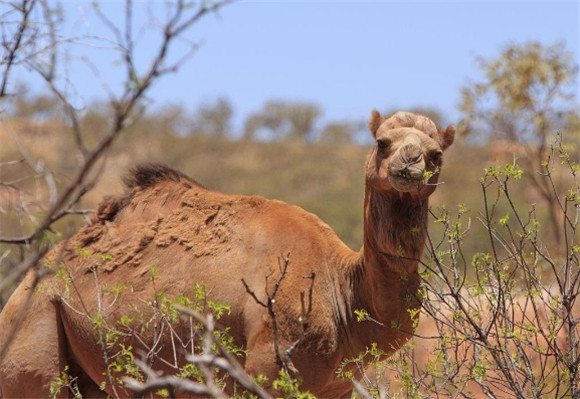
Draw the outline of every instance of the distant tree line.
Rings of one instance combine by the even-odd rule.
[[[182,137],[197,136],[236,139],[248,141],[295,141],[305,143],[327,142],[337,144],[368,143],[369,137],[365,115],[358,120],[322,121],[323,112],[319,105],[311,102],[302,102],[283,100],[267,100],[261,108],[247,115],[241,127],[237,128],[233,127],[234,107],[228,97],[218,97],[212,100],[199,104],[193,109],[188,111],[183,104],[168,104],[156,108],[152,107],[136,122],[138,130],[133,127],[136,134],[169,134]],[[7,116],[39,121],[62,120],[64,115],[60,101],[49,94],[32,94],[26,85],[20,84],[17,89],[14,101]],[[102,128],[110,116],[109,103],[94,103],[80,113],[80,118],[87,130]],[[445,116],[437,109],[415,108],[410,111],[426,115],[440,125],[445,124]],[[381,111],[384,114],[392,114],[400,109],[393,108]]]
[[[561,43],[546,45],[536,42],[520,43],[505,47],[497,58],[489,59],[478,58],[477,62],[484,77],[481,81],[469,81],[461,90],[459,108],[463,115],[460,131],[472,143],[507,142],[519,145],[526,155],[525,159],[537,165],[545,157],[548,150],[547,144],[557,130],[568,131],[571,139],[578,138],[580,120],[575,89],[577,81],[578,68],[570,51]],[[241,139],[251,141],[277,141],[292,140],[307,143],[319,142],[354,143],[366,140],[366,120],[362,116],[360,120],[322,121],[322,110],[320,105],[310,102],[299,102],[280,99],[267,100],[261,108],[245,116],[243,127],[233,128],[234,107],[227,97],[219,97],[213,100],[200,104],[193,110],[188,110],[181,104],[173,104],[150,110],[142,118],[147,121],[143,126],[158,129],[158,133],[168,133],[180,136],[208,136]],[[64,114],[60,100],[49,94],[30,95],[27,86],[19,85],[17,89],[8,115],[36,119],[58,118]],[[110,117],[110,112],[105,105],[96,104],[83,112],[85,120],[97,123],[99,119],[105,120]],[[439,124],[447,123],[443,114],[437,109],[417,108],[411,110],[427,115]],[[394,108],[381,111],[386,114],[398,110]]]
[[[360,137],[366,136],[366,121],[331,121],[320,127],[321,109],[317,104],[306,102],[295,102],[283,100],[267,100],[262,108],[247,115],[240,132],[233,128],[234,107],[227,97],[219,97],[211,101],[204,102],[191,111],[187,110],[182,104],[173,104],[151,109],[142,117],[139,128],[156,129],[159,134],[173,134],[179,136],[207,136],[255,141],[277,141],[292,140],[308,143],[316,142],[351,143],[358,141]],[[58,99],[46,94],[30,94],[27,86],[21,85],[18,89],[17,98],[9,111],[9,116],[26,118],[36,120],[61,119],[62,113]],[[83,113],[83,121],[96,125],[107,120],[110,112],[105,105],[95,104]]]

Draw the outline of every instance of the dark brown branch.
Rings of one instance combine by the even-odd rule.
[[[284,258],[278,258],[278,265],[280,273],[271,292],[268,291],[268,281],[271,275],[271,273],[265,277],[266,282],[265,283],[266,302],[259,299],[255,293],[249,286],[243,278],[241,280],[246,290],[259,305],[266,308],[272,322],[273,338],[273,342],[276,360],[276,364],[288,374],[297,372],[292,363],[282,359],[288,359],[290,353],[286,356],[282,357],[279,346],[279,336],[277,316],[274,307],[276,301],[275,298],[282,282],[286,275],[287,268],[289,263],[289,252]]]
[[[7,86],[10,79],[10,73],[20,51],[26,32],[30,26],[30,20],[29,22],[30,15],[37,1],[38,0],[22,0],[18,9],[22,15],[18,28],[13,37],[8,42],[4,42],[3,45],[7,51],[7,55],[3,57],[5,59],[4,64],[5,64],[2,76],[2,81],[0,85],[0,98],[7,96]]]

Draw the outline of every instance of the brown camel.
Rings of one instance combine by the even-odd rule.
[[[219,320],[238,345],[248,350],[242,362],[249,375],[264,374],[272,382],[279,372],[274,341],[282,354],[294,345],[288,362],[302,380],[302,388],[320,397],[342,397],[352,389],[350,382],[337,378],[335,371],[344,358],[356,356],[372,343],[391,354],[412,336],[413,322],[410,310],[419,308],[417,261],[422,253],[427,225],[427,199],[435,189],[444,151],[454,141],[454,126],[441,130],[425,116],[400,111],[386,119],[373,110],[368,126],[376,140],[365,166],[366,183],[364,203],[364,244],[360,252],[351,251],[323,221],[295,206],[257,196],[228,195],[210,191],[175,170],[159,165],[139,165],[126,180],[128,192],[122,196],[106,198],[98,207],[93,223],[52,250],[43,262],[43,267],[55,271],[32,290],[39,272],[32,269],[9,300],[0,317],[0,385],[3,398],[48,396],[50,383],[60,376],[65,367],[86,396],[111,395],[128,395],[112,386],[105,376],[107,357],[117,354],[122,347],[145,348],[154,353],[152,368],[173,372],[172,365],[183,363],[175,346],[186,339],[178,327],[166,329],[158,317],[163,311],[163,299],[195,296],[196,287],[204,287],[208,300],[228,304],[232,310]],[[265,303],[279,281],[273,304],[275,319],[256,299]],[[366,310],[371,320],[357,322],[354,310]],[[282,277],[280,264],[288,263]],[[273,329],[274,320],[278,328],[275,341]]]

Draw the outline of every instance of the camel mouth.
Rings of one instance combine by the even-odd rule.
[[[390,175],[388,180],[392,187],[396,190],[400,192],[409,192],[416,191],[420,190],[424,183],[422,179],[414,179],[409,176],[398,176]]]

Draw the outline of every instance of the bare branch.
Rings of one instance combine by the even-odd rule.
[[[16,31],[12,37],[8,40],[3,40],[2,44],[7,53],[3,58],[5,61],[3,62],[4,66],[0,86],[0,98],[7,96],[7,87],[10,80],[11,71],[18,57],[27,31],[30,27],[29,18],[38,0],[22,0],[20,4],[12,6],[22,15]]]
[[[192,309],[179,305],[174,306],[184,316],[190,317],[202,324],[206,331],[204,335],[204,353],[198,355],[188,354],[187,361],[195,365],[206,369],[216,367],[225,372],[237,383],[250,393],[254,394],[259,398],[268,399],[272,397],[254,382],[252,378],[248,376],[233,355],[229,352],[214,338],[214,323],[211,315],[204,316]],[[137,381],[127,377],[123,379],[128,388],[134,391],[135,398],[162,388],[170,388],[173,392],[177,391],[216,398],[225,398],[224,393],[212,384],[211,380],[203,384],[197,383],[174,376],[162,376],[151,369],[144,361],[134,361],[144,371],[147,377],[146,382]],[[211,352],[212,345],[218,348],[218,355]]]

